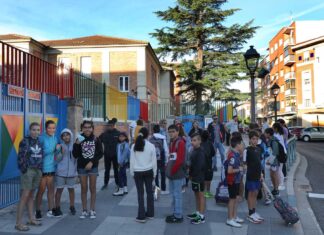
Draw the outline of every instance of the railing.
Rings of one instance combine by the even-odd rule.
[[[290,80],[295,80],[296,78],[295,72],[289,72],[287,73],[286,73],[284,77],[285,79],[285,81]]]
[[[288,38],[290,39],[286,39],[284,42],[284,48],[291,45],[294,45],[294,39],[292,38]]]
[[[295,95],[296,95],[296,89],[294,88],[290,88],[286,90],[285,93],[286,96]]]
[[[284,65],[290,65],[294,63],[295,63],[295,56],[290,54],[288,55],[284,58]]]
[[[4,208],[15,203],[19,200],[20,190],[20,177],[17,177],[9,179],[2,181],[0,181],[0,209]]]
[[[296,159],[296,137],[293,137],[289,139],[287,145],[287,160],[286,164],[287,170],[290,170],[291,165],[292,166]]]

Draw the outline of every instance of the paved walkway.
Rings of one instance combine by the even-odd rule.
[[[78,184],[76,191],[76,203],[77,215],[73,216],[68,213],[68,195],[66,191],[63,194],[62,210],[65,215],[61,218],[44,218],[42,227],[33,227],[25,234],[38,234],[55,235],[59,234],[96,235],[131,235],[144,234],[151,235],[196,234],[203,235],[216,234],[220,235],[249,234],[253,235],[260,234],[264,235],[275,234],[285,235],[292,234],[301,234],[301,226],[299,223],[293,226],[286,226],[280,216],[272,205],[268,206],[263,205],[263,201],[259,201],[257,210],[265,219],[264,223],[260,224],[252,224],[246,221],[242,228],[236,229],[230,227],[225,224],[227,214],[227,210],[226,206],[216,204],[214,199],[207,199],[206,224],[192,225],[186,218],[182,224],[165,224],[164,217],[170,213],[171,200],[169,195],[161,195],[160,199],[155,203],[155,218],[144,224],[140,224],[134,221],[137,213],[137,204],[136,189],[133,180],[129,178],[129,194],[122,197],[112,197],[112,191],[114,187],[114,182],[109,184],[108,190],[100,191],[99,190],[103,183],[103,172],[101,169],[97,184],[98,189],[96,209],[97,213],[97,219],[93,220],[88,219],[82,220],[78,216],[81,210],[80,189]],[[0,211],[0,234],[21,234],[14,231],[15,219],[15,206]],[[195,206],[194,196],[190,188],[184,194],[184,214],[191,213]],[[247,205],[245,200],[239,206],[239,216],[245,218],[247,214]],[[214,192],[220,179],[220,171],[214,173],[212,186]],[[283,199],[288,200],[287,191],[281,191],[281,195]],[[45,201],[43,208],[46,208]]]

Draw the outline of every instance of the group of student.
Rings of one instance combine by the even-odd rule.
[[[196,199],[196,211],[186,216],[194,224],[205,223],[205,198],[210,198],[214,196],[210,191],[210,187],[213,176],[213,171],[217,169],[215,158],[217,149],[220,153],[222,165],[225,170],[226,179],[228,186],[229,196],[227,224],[234,227],[240,227],[243,220],[237,217],[236,212],[238,200],[242,185],[242,175],[246,168],[247,176],[246,187],[248,195],[249,220],[254,223],[260,223],[264,219],[255,211],[256,205],[256,198],[261,187],[261,182],[264,177],[264,169],[266,164],[271,164],[270,173],[274,188],[272,195],[278,195],[282,169],[282,165],[278,160],[280,149],[279,144],[284,144],[282,125],[276,123],[270,128],[266,128],[261,138],[263,145],[259,143],[259,132],[251,130],[249,134],[250,146],[244,151],[243,139],[238,129],[236,116],[229,124],[225,125],[218,121],[218,117],[214,114],[213,122],[209,124],[207,130],[200,129],[198,122],[194,122],[187,136],[179,119],[167,127],[166,119],[154,125],[152,136],[144,125],[142,120],[138,120],[130,133],[118,131],[116,127],[117,119],[108,120],[108,129],[97,138],[94,134],[94,126],[92,121],[83,121],[80,134],[74,138],[73,133],[66,128],[61,132],[59,141],[56,137],[56,124],[50,120],[45,123],[45,133],[40,136],[40,126],[37,122],[30,124],[29,135],[22,140],[19,146],[18,165],[21,172],[21,186],[22,192],[17,211],[17,218],[15,228],[20,231],[28,231],[30,226],[40,226],[43,215],[41,210],[43,194],[47,188],[47,217],[59,217],[63,214],[60,207],[60,200],[64,187],[68,187],[70,202],[70,213],[75,216],[76,212],[74,203],[75,197],[74,188],[78,177],[81,187],[81,196],[82,208],[80,219],[90,218],[95,220],[96,185],[99,160],[103,155],[105,168],[103,191],[108,188],[111,165],[113,168],[116,187],[113,196],[122,196],[128,193],[127,184],[127,167],[134,179],[137,191],[138,205],[138,213],[135,221],[143,223],[154,217],[154,188],[161,188],[161,194],[170,194],[172,199],[171,214],[165,218],[167,223],[183,223],[183,202],[182,195],[189,180]],[[226,154],[224,149],[225,131],[230,133],[230,149]],[[22,223],[22,213],[27,204],[29,220],[27,224]],[[275,156],[271,162],[264,160],[268,154],[269,145],[272,150],[270,155]],[[33,213],[34,193],[37,189],[36,202],[36,214]],[[87,194],[90,190],[90,207],[87,206]],[[144,187],[147,195],[146,209],[144,203]],[[166,188],[166,178],[168,178],[169,192]],[[265,192],[266,203],[271,201]]]

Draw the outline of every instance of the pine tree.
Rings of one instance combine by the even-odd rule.
[[[182,79],[178,84],[181,88],[178,95],[184,95],[185,99],[188,103],[195,104],[197,114],[202,114],[204,107],[203,103],[209,102],[211,98],[224,99],[231,97],[237,98],[241,96],[235,91],[229,89],[229,84],[238,79],[245,79],[244,77],[240,77],[238,73],[246,71],[243,56],[240,52],[247,40],[251,38],[257,28],[252,26],[253,20],[241,25],[237,23],[229,26],[225,24],[226,19],[236,13],[240,9],[222,9],[227,0],[177,0],[175,7],[170,7],[164,11],[160,11],[154,12],[158,17],[167,22],[167,26],[160,29],[156,29],[151,35],[159,41],[159,46],[156,50],[161,58],[171,57],[173,61],[183,61],[176,65],[176,69]]]

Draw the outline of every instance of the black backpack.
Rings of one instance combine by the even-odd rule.
[[[276,141],[278,144],[279,151],[279,155],[277,157],[279,163],[286,163],[287,161],[287,156],[285,152],[284,148],[280,142],[277,139],[273,140]]]
[[[157,138],[153,136],[149,139],[149,142],[153,144],[155,147],[157,160],[164,160],[165,156],[163,155],[165,155],[164,151],[163,142],[165,140]]]

